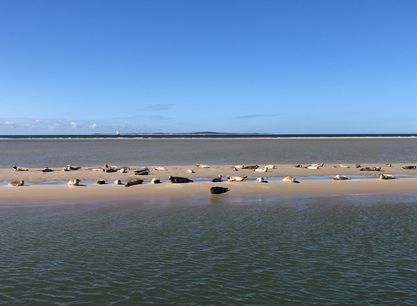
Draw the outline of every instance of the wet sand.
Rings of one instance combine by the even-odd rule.
[[[133,178],[144,179],[144,184],[133,186],[128,188],[111,184],[102,185],[90,184],[85,186],[69,187],[64,184],[54,185],[35,185],[19,187],[0,186],[0,203],[21,203],[75,201],[137,199],[163,197],[212,196],[208,190],[213,186],[221,186],[230,188],[229,192],[220,196],[227,197],[251,195],[281,195],[302,194],[311,195],[359,193],[389,193],[417,191],[417,170],[404,170],[401,166],[413,164],[392,164],[392,166],[377,164],[363,164],[362,167],[382,166],[381,171],[362,171],[353,164],[346,164],[342,166],[338,164],[327,164],[316,170],[301,168],[297,168],[293,165],[277,165],[276,168],[264,173],[251,170],[244,170],[234,171],[231,165],[209,165],[209,168],[199,168],[194,165],[182,166],[166,166],[167,171],[157,171],[154,166],[148,167],[151,171],[149,175],[133,175],[134,167],[126,173],[107,173],[92,170],[93,167],[86,167],[79,170],[66,172],[59,168],[54,168],[54,172],[44,173],[34,168],[22,172],[11,169],[0,169],[0,181],[23,180],[34,183],[45,181],[77,179],[84,180],[93,180],[104,179],[110,182],[116,179],[120,179],[124,182]],[[276,177],[293,176],[298,178],[300,183],[296,184],[279,181],[272,181],[266,184],[253,181],[211,183],[213,182],[197,182],[186,184],[174,184],[166,182],[159,184],[150,184],[149,181],[153,178],[167,179],[170,175],[194,178],[205,178],[210,179],[220,175],[227,176]],[[359,175],[369,177],[360,179],[353,179],[345,181],[335,181],[330,179],[316,180],[304,180],[309,176],[333,176],[338,174],[343,175]],[[382,180],[376,179],[380,173],[397,175],[402,174],[411,176],[407,178],[399,178],[392,180]],[[187,173],[187,169],[193,169],[194,173]]]

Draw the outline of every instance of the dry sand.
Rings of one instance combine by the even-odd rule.
[[[184,166],[167,166],[167,171],[156,171],[154,166],[148,168],[152,171],[150,175],[142,176],[134,175],[132,169],[126,173],[107,173],[90,170],[92,167],[85,167],[80,170],[67,172],[56,168],[54,172],[44,173],[37,169],[28,169],[31,171],[17,172],[11,169],[0,169],[0,181],[23,180],[34,183],[51,180],[67,180],[77,178],[83,180],[93,180],[104,179],[110,181],[117,179],[124,181],[133,178],[140,178],[145,180],[145,184],[129,187],[111,185],[93,185],[74,187],[69,187],[63,184],[59,185],[37,185],[18,187],[0,186],[0,203],[22,203],[76,201],[135,199],[142,199],[160,197],[210,196],[209,189],[213,186],[222,186],[230,188],[229,192],[220,196],[226,197],[251,195],[265,195],[300,194],[313,195],[359,193],[389,193],[417,191],[417,170],[405,170],[401,167],[408,164],[395,164],[388,166],[377,164],[365,164],[360,166],[382,166],[382,172],[359,171],[354,164],[347,164],[348,168],[330,164],[315,170],[294,167],[294,165],[282,165],[276,164],[276,168],[265,173],[261,173],[249,170],[232,171],[232,165],[210,165],[210,168],[200,168],[194,165]],[[276,181],[265,184],[252,181],[211,183],[212,182],[198,182],[186,184],[173,184],[169,183],[155,184],[146,183],[153,178],[167,179],[169,175],[193,178],[213,178],[219,175],[226,176],[230,175],[266,177],[291,175],[299,178],[300,184],[294,184]],[[374,179],[366,179],[342,181],[324,180],[303,180],[303,176],[363,175],[377,177],[380,173],[389,174],[403,174],[416,175],[416,178],[403,178],[385,181]],[[187,169],[193,169],[195,173],[187,173]]]

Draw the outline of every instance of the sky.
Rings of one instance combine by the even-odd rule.
[[[195,132],[199,131],[281,133],[417,133],[417,0],[314,0],[219,0],[146,0],[104,0],[0,0],[0,134],[79,134],[127,132]]]

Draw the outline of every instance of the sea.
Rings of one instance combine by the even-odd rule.
[[[0,305],[417,305],[417,187],[415,192],[396,194],[353,194],[347,195],[309,194],[239,196],[230,194],[203,197],[190,194],[183,197],[103,201],[69,201],[64,203],[0,204]],[[15,164],[25,166],[100,165],[107,162],[130,165],[185,164],[203,163],[224,164],[252,162],[263,163],[352,162],[417,162],[417,139],[411,138],[318,138],[128,138],[92,139],[78,138],[0,139],[0,165],[5,168]]]
[[[227,137],[223,136],[195,137],[166,137],[104,137],[98,138],[91,135],[53,136],[0,136],[0,168],[6,168],[16,165],[24,167],[60,167],[68,165],[93,166],[99,166],[108,163],[131,166],[138,165],[142,166],[151,165],[183,165],[199,163],[214,164],[271,163],[291,164],[324,162],[331,163],[357,163],[372,162],[376,163],[397,162],[417,162],[417,137],[411,136],[382,136],[378,137],[370,136],[331,136],[325,135],[310,137],[304,135],[251,137]]]

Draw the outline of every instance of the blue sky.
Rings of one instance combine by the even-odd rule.
[[[173,132],[206,131],[293,133],[417,133],[417,0],[388,1],[378,0],[313,1],[307,0],[198,1],[155,0],[149,1],[55,0],[0,0],[0,134],[38,134],[115,132],[118,128],[123,132]]]

